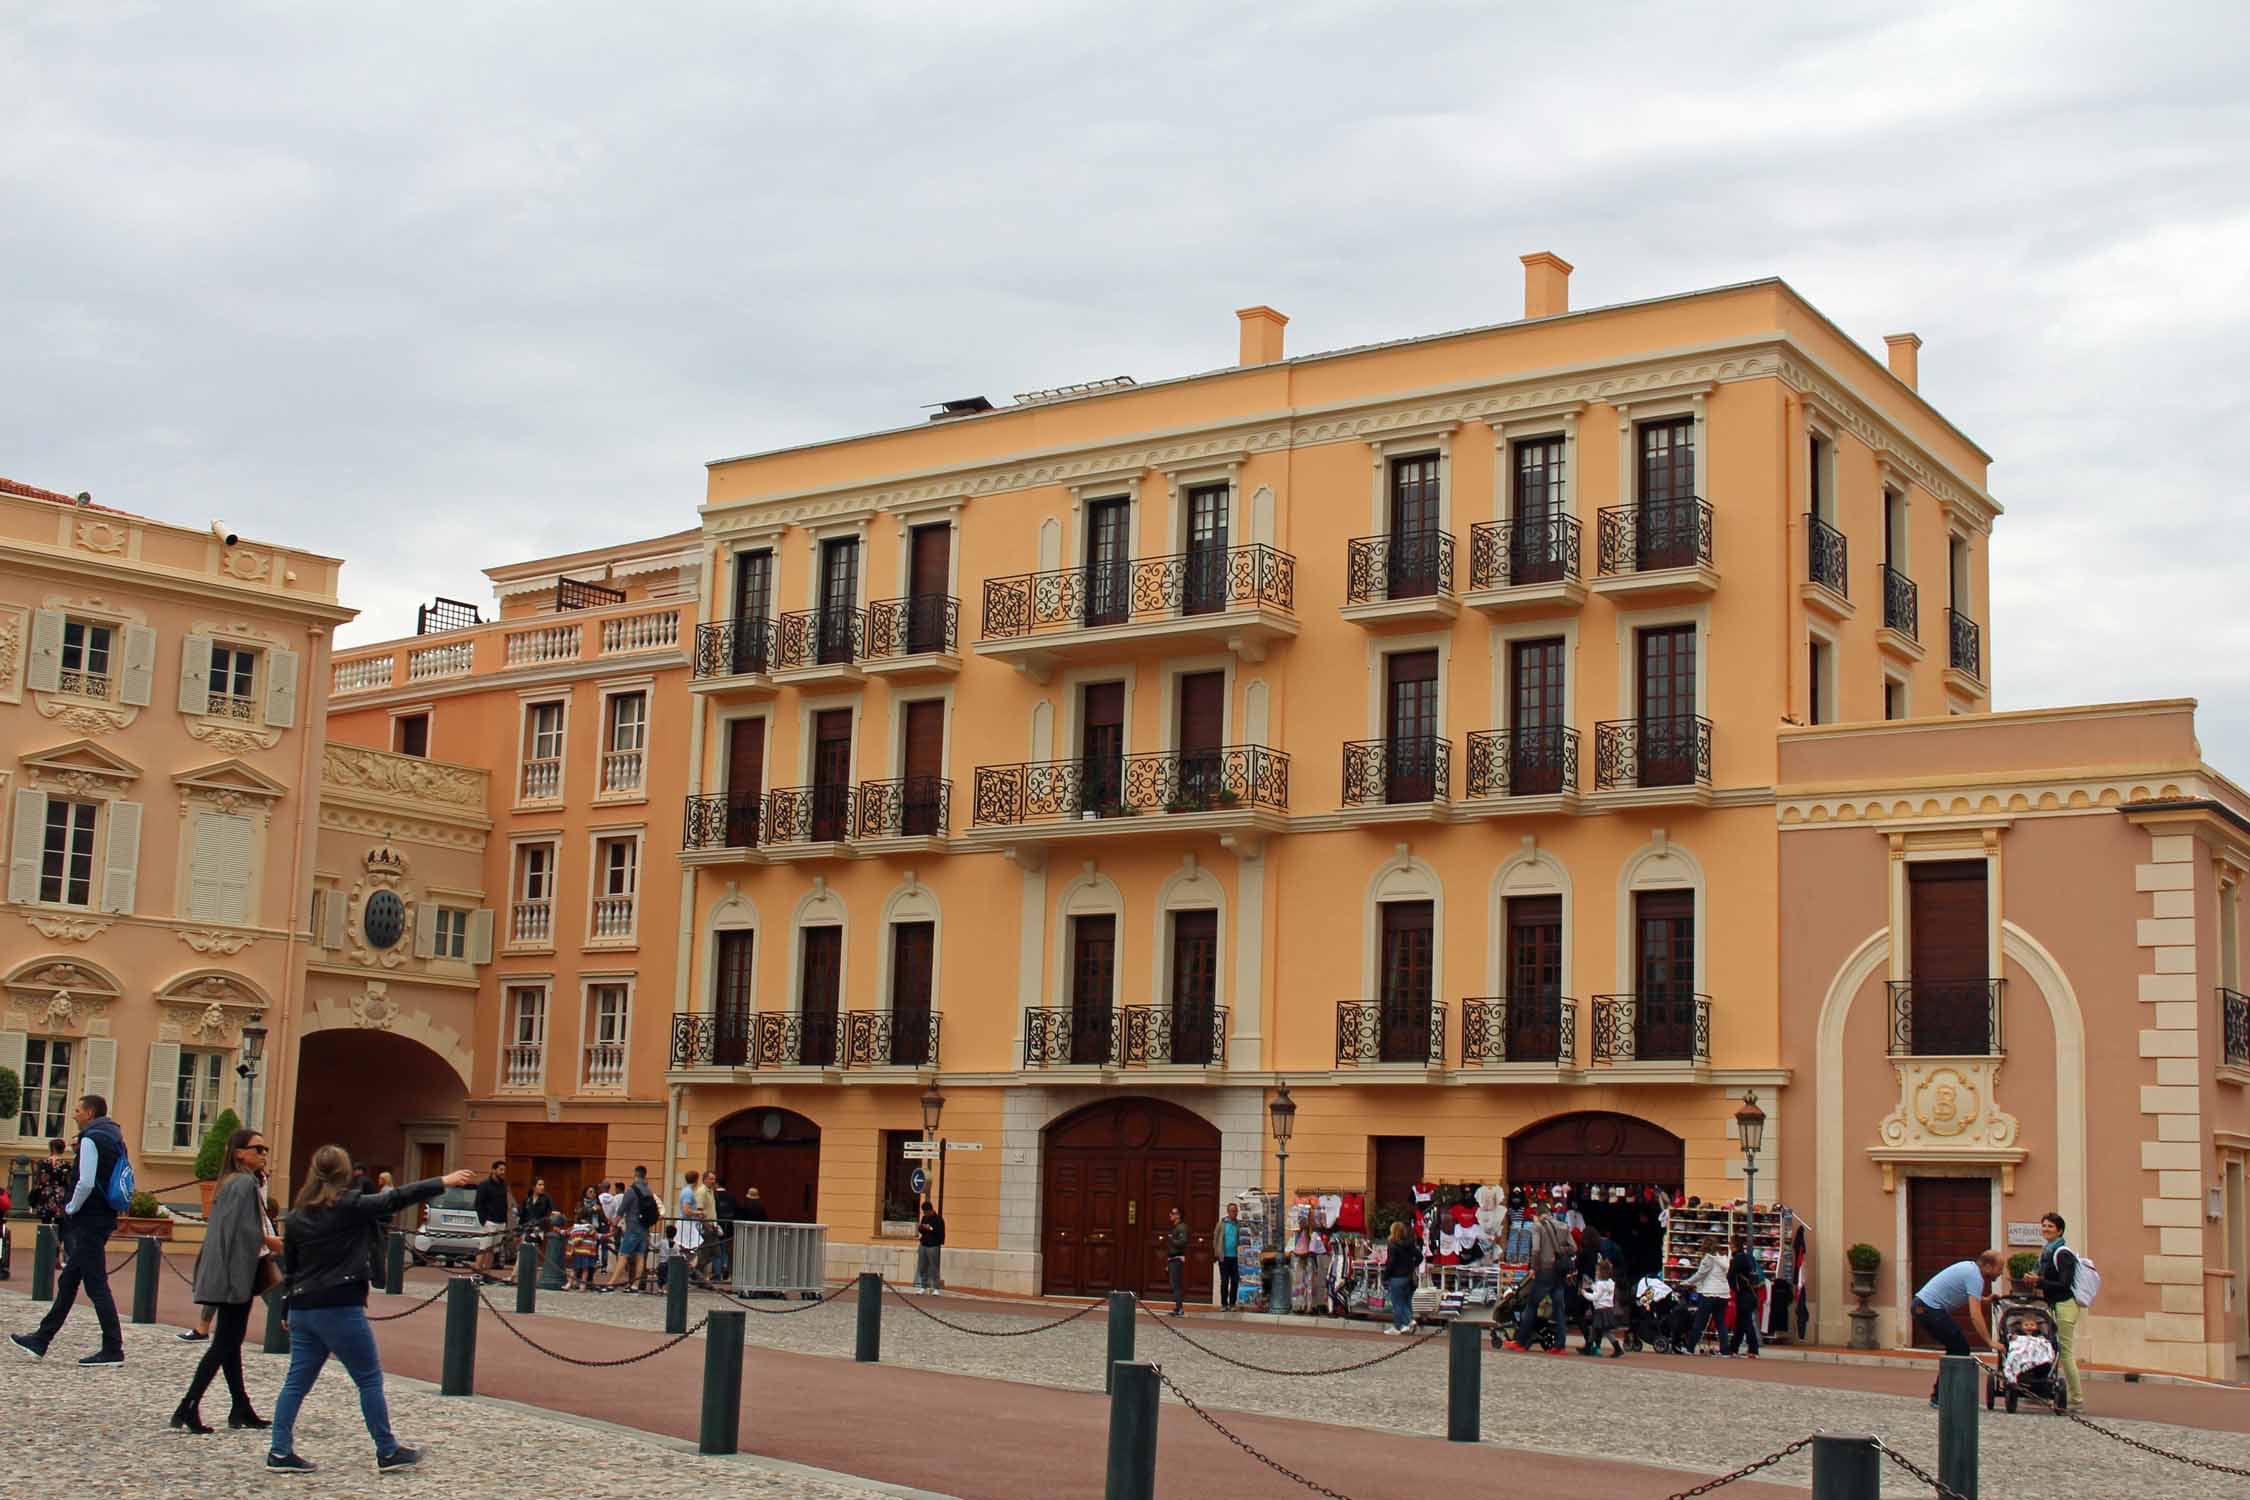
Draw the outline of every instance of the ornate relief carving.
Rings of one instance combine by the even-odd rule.
[[[128,535],[125,527],[103,520],[83,519],[76,523],[74,538],[76,545],[89,551],[104,554],[115,554],[124,551]]]
[[[367,899],[377,891],[391,891],[399,896],[403,909],[403,931],[410,936],[415,930],[417,899],[405,889],[410,865],[405,856],[387,844],[370,849],[363,859],[365,879],[353,885],[347,897],[351,916],[346,925],[351,957],[362,966],[396,970],[411,954],[411,943],[404,938],[379,951],[367,945],[363,916]],[[371,986],[379,994],[381,985]]]
[[[1992,789],[1970,787],[1885,795],[1842,795],[1787,799],[1779,804],[1779,821],[1785,825],[1971,817],[2085,811],[2153,800],[2168,801],[2202,793],[2173,782],[2120,781],[2064,783]]]
[[[200,619],[193,621],[191,628],[194,634],[210,636],[216,638],[231,637],[286,647],[288,638],[279,633],[263,629],[250,622],[241,620],[219,621]]]
[[[1887,1189],[1898,1164],[1980,1163],[2001,1165],[2011,1191],[2014,1165],[2024,1157],[2018,1120],[1997,1105],[1996,1084],[2002,1061],[1996,1058],[1892,1058],[1900,1089],[1898,1105],[1878,1125],[1879,1145],[1869,1151],[1884,1167]]]
[[[257,581],[265,579],[270,571],[270,560],[265,556],[238,545],[225,551],[220,565],[223,570],[235,578],[245,581]]]
[[[0,607],[0,702],[20,702],[22,685],[23,647],[26,613],[22,608]]]
[[[195,952],[203,954],[235,955],[257,941],[254,935],[213,928],[209,929],[178,929],[176,935]]]
[[[105,1029],[108,1004],[120,994],[115,982],[89,965],[60,959],[35,960],[8,978],[6,1029],[64,1032],[99,1031]]]
[[[375,750],[332,743],[326,746],[322,776],[325,786],[410,798],[423,802],[480,811],[485,807],[484,777],[473,770]]]
[[[282,731],[278,728],[247,728],[239,724],[186,715],[186,728],[191,737],[216,749],[236,754],[272,749],[280,740]]]
[[[50,913],[29,913],[25,919],[28,925],[41,935],[51,940],[77,942],[87,941],[106,930],[112,924],[102,919]]]
[[[88,737],[100,737],[129,727],[140,712],[136,707],[98,704],[61,698],[49,693],[34,691],[33,696],[37,710],[44,717]]]
[[[348,1005],[356,1024],[363,1027],[388,1030],[401,1013],[399,1003],[387,996],[387,983],[380,981],[370,981],[365,990],[349,997]]]

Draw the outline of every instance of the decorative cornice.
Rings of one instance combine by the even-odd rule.
[[[1886,791],[1842,791],[1826,794],[1784,795],[1777,801],[1777,817],[1784,828],[1848,824],[2092,812],[2127,807],[2133,803],[2186,796],[2178,782],[2128,777],[2114,780],[2034,781],[1999,787],[1970,785]]]
[[[104,918],[45,912],[30,912],[25,915],[25,921],[33,930],[51,941],[82,942],[88,941],[107,930],[111,923]]]
[[[373,835],[387,840],[426,844],[436,847],[481,850],[487,846],[486,827],[449,820],[442,822],[343,804],[331,798],[322,799],[319,822],[324,829]]]

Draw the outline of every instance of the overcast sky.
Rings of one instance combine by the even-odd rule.
[[[1886,331],[1922,334],[1922,391],[1997,458],[1992,645],[2000,708],[2174,694],[2200,696],[2206,754],[2250,780],[2250,646],[2242,453],[2249,438],[2250,8],[2241,4],[1693,7],[1309,4],[663,6],[0,4],[0,474],[119,506],[344,555],[354,642],[411,632],[413,602],[437,594],[487,600],[481,566],[692,525],[708,458],[914,421],[922,403],[1128,374],[1147,380],[1233,362],[1236,306],[1267,301],[1289,315],[1292,353],[1517,317],[1521,252],[1551,248],[1575,263],[1573,303],[1586,307],[1779,273],[1879,355]]]

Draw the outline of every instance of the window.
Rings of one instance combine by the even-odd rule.
[[[1393,598],[1427,597],[1452,583],[1441,524],[1440,457],[1435,453],[1393,459],[1390,469],[1387,596]]]
[[[1809,643],[1808,684],[1808,723],[1815,725],[1833,722],[1839,718],[1832,679],[1833,649],[1829,643],[1815,638]]]
[[[1884,716],[1887,721],[1908,718],[1906,684],[1898,679],[1886,677],[1884,681]]]
[[[197,1150],[218,1112],[224,1065],[223,1053],[184,1050],[179,1054],[175,1113],[172,1141],[174,1150]]]
[[[1228,507],[1231,493],[1228,484],[1194,487],[1187,494],[1186,577],[1183,584],[1183,614],[1213,613],[1224,608],[1227,596]]]
[[[934,922],[900,922],[893,925],[891,977],[892,1049],[887,1061],[894,1065],[924,1065],[931,1061],[931,1023],[934,977]]]
[[[503,1063],[503,1085],[512,1088],[537,1088],[543,1084],[547,992],[543,986],[510,986],[508,993],[507,1041]]]
[[[801,1013],[802,1041],[798,1061],[809,1066],[832,1066],[836,1056],[836,1032],[841,990],[842,928],[837,926],[808,927],[802,931],[799,1009]]]
[[[606,983],[591,985],[588,990],[587,1036],[585,1086],[590,1089],[623,1087],[625,1080],[625,1048],[629,990],[624,984]]]
[[[1513,528],[1508,561],[1510,579],[1517,584],[1553,581],[1564,577],[1566,564],[1573,561],[1566,549],[1568,525],[1564,510],[1565,439],[1554,435],[1514,443],[1515,462],[1512,485]]]
[[[601,791],[606,794],[638,792],[643,787],[648,711],[647,694],[636,692],[613,694],[608,700],[601,773]]]
[[[820,615],[818,657],[822,663],[849,662],[855,654],[854,626],[858,584],[859,543],[855,538],[833,538],[823,541],[821,555]]]
[[[519,944],[544,944],[553,941],[552,912],[556,859],[555,845],[550,844],[528,844],[519,847],[515,904],[511,914],[510,941]]]
[[[435,936],[432,956],[439,958],[464,959],[469,951],[469,926],[472,914],[469,910],[445,907],[439,907],[435,914]]]
[[[527,709],[521,796],[529,801],[559,797],[562,759],[565,705],[559,702],[532,704]]]
[[[1638,630],[1638,704],[1637,785],[1644,787],[1692,784],[1709,776],[1696,708],[1696,626],[1685,624]]]
[[[635,897],[637,886],[638,838],[629,836],[598,840],[596,848],[597,880],[591,937],[597,940],[627,940],[633,935]]]
[[[230,718],[248,722],[253,718],[253,690],[257,657],[255,652],[232,646],[213,645],[210,656],[208,713],[212,716]]]
[[[1115,977],[1116,917],[1108,913],[1071,917],[1071,1062],[1102,1065],[1110,1060]]]
[[[1695,425],[1692,418],[1645,423],[1639,427],[1640,453],[1634,565],[1638,572],[1693,564],[1701,554],[1700,520],[1701,508],[1695,488]]]
[[[56,798],[48,802],[39,900],[48,904],[90,906],[94,832],[97,804]]]
[[[399,754],[426,758],[429,753],[430,715],[425,712],[398,716],[393,722],[393,748]]]
[[[108,626],[71,619],[64,623],[59,691],[89,697],[106,698],[110,695],[113,630]]]
[[[19,1135],[28,1140],[64,1137],[72,1106],[71,1081],[74,1044],[71,1040],[30,1037],[26,1043],[21,1109],[17,1127]]]
[[[1434,1041],[1442,1047],[1442,1041],[1432,1035],[1432,1003],[1435,992],[1434,939],[1434,904],[1429,902],[1388,902],[1381,905],[1380,1032],[1379,1057],[1382,1062],[1422,1062],[1428,1059]]]
[[[921,1131],[886,1130],[880,1133],[883,1166],[880,1216],[885,1225],[911,1226],[918,1221],[919,1201],[912,1188],[912,1173],[920,1163],[905,1159],[904,1148],[907,1143],[922,1140]]]
[[[1694,890],[1643,890],[1634,894],[1635,989],[1633,1056],[1643,1060],[1687,1060],[1707,1057],[1707,1022],[1694,984],[1696,943]]]

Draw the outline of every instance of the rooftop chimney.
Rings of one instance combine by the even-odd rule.
[[[1283,331],[1288,318],[1268,306],[1258,305],[1236,310],[1240,323],[1239,366],[1246,367],[1276,362],[1283,358]]]
[[[1911,389],[1918,389],[1918,350],[1922,342],[1918,335],[1908,332],[1885,336],[1890,371]]]
[[[1520,257],[1525,270],[1524,318],[1533,319],[1563,314],[1569,310],[1568,280],[1574,266],[1550,252],[1538,252]]]

